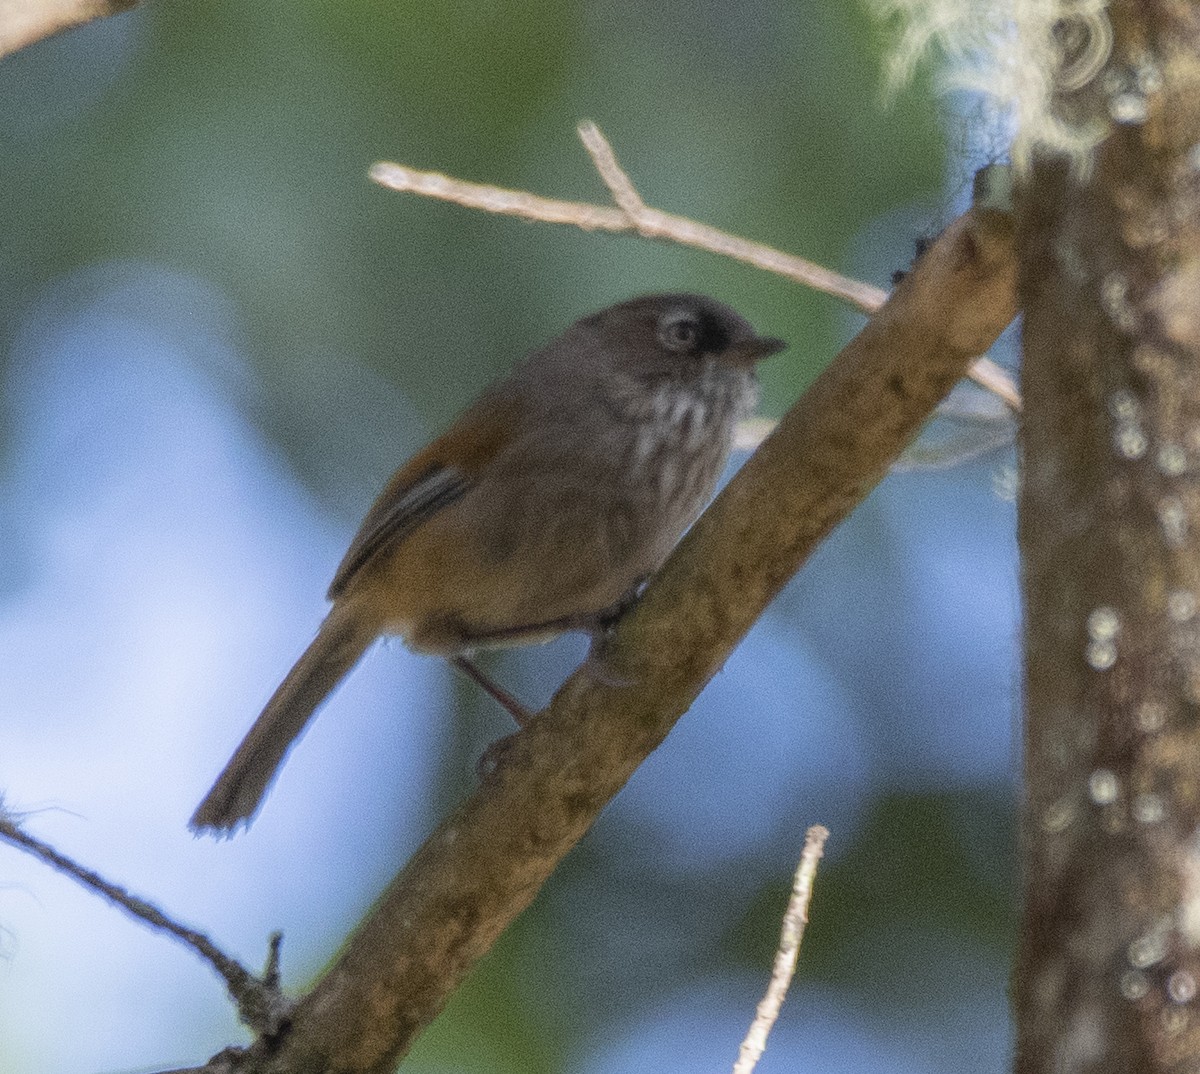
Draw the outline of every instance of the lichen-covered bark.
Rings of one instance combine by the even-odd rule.
[[[1064,103],[1078,122],[1098,121],[1111,128],[1085,177],[1053,163],[1039,163],[1019,194],[1019,232],[1025,324],[1023,464],[1020,529],[1027,617],[1027,798],[1025,824],[1025,905],[1016,978],[1019,1074],[1129,1074],[1200,1071],[1200,599],[1200,72],[1200,8],[1173,0],[1125,0],[1110,6],[1115,45],[1106,67]]]
[[[288,1074],[335,1071],[377,1074],[390,1070],[504,928],[530,902],[545,879],[684,711],[782,586],[823,538],[873,486],[975,356],[985,350],[1014,315],[1016,282],[1010,219],[1000,213],[975,211],[952,225],[866,328],[839,356],[700,520],[630,614],[619,625],[599,667],[585,665],[564,685],[550,706],[510,741],[494,773],[443,823],[390,885],[333,965],[296,1009],[291,1029],[270,1046],[260,1041],[240,1066]]]

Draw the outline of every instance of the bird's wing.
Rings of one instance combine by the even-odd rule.
[[[480,471],[509,441],[520,415],[513,401],[492,397],[485,397],[472,406],[445,432],[398,470],[371,507],[337,569],[327,595],[332,601],[342,595],[355,575],[385,549],[391,549],[432,516],[463,497],[472,488]]]

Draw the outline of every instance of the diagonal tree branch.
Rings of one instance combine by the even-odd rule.
[[[531,193],[478,184],[389,162],[376,163],[369,173],[376,183],[398,191],[414,193],[497,214],[543,222],[570,225],[586,230],[636,234],[649,239],[669,241],[729,257],[836,297],[869,315],[879,309],[889,296],[882,289],[842,275],[813,262],[731,234],[693,220],[651,208],[644,202],[627,173],[622,169],[610,144],[594,123],[584,121],[577,131],[599,174],[613,196],[615,207],[545,198]],[[972,363],[965,374],[1000,398],[1014,410],[1020,410],[1020,394],[1012,377],[1001,366],[984,356]]]
[[[547,708],[495,752],[496,763],[474,794],[445,819],[388,887],[327,972],[295,1008],[290,1030],[245,1052],[241,1069],[290,1074],[334,1070],[348,1074],[389,1073],[476,962],[522,909],[646,756],[658,745],[776,594],[824,538],[872,488],[968,365],[1010,323],[1016,308],[1011,220],[1004,213],[974,209],[947,229],[866,327],[836,358],[696,524],[636,605],[619,623],[601,651],[573,674]]]

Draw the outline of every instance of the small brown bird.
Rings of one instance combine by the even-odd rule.
[[[444,433],[397,471],[374,504],[335,573],[328,595],[333,604],[316,637],[276,691],[191,819],[193,830],[227,831],[253,816],[287,751],[323,700],[379,635],[400,635],[414,651],[444,655],[507,701],[466,659],[475,649],[533,643],[570,630],[595,630],[658,568],[709,499],[729,454],[736,422],[749,414],[757,398],[756,362],[785,348],[784,341],[759,336],[737,312],[713,299],[688,293],[638,297],[582,318],[485,392]]]

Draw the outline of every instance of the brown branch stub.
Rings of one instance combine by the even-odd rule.
[[[595,662],[587,662],[562,686],[549,707],[506,743],[494,772],[436,830],[385,891],[326,974],[296,1007],[291,1028],[262,1069],[274,1072],[337,1069],[345,1074],[388,1073],[476,962],[535,895],[544,880],[690,704],[772,599],[827,534],[872,488],[972,360],[1002,331],[1015,313],[1014,256],[1010,220],[995,212],[971,212],[947,229],[887,303],[823,373],[685,538],[636,606],[621,620]]]
[[[0,58],[45,38],[104,16],[120,13],[136,6],[138,0],[0,0]]]
[[[808,919],[808,911],[818,864],[823,855],[829,832],[824,826],[814,825],[808,829],[804,848],[794,876],[792,890],[784,916],[780,939],[767,991],[757,1008],[755,1017],[740,1047],[738,1058],[733,1068],[733,1074],[751,1074],[765,1050],[768,1036],[777,1018],[796,970],[800,946]]]

